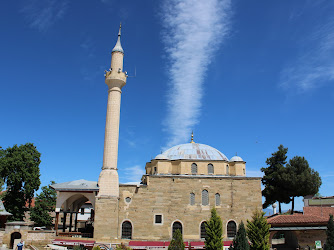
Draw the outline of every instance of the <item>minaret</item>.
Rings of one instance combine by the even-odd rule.
[[[98,197],[119,197],[119,181],[117,169],[118,148],[119,134],[120,108],[122,88],[126,83],[127,76],[125,72],[123,72],[123,62],[124,52],[121,43],[121,25],[120,25],[117,42],[112,51],[111,66],[110,70],[105,72],[105,82],[108,86],[108,99],[106,119],[105,136],[104,145],[103,164],[98,183],[99,185],[99,190]]]

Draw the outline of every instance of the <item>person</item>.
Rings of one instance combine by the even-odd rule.
[[[15,250],[22,250],[24,245],[24,241],[21,239],[21,240],[17,245]]]

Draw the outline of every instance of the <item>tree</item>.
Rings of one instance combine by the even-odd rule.
[[[219,250],[223,249],[222,238],[222,232],[223,234],[222,226],[222,222],[220,217],[218,216],[215,208],[212,208],[211,213],[211,217],[209,221],[206,226],[206,230],[207,236],[205,240],[205,248],[208,250]]]
[[[173,233],[173,237],[172,240],[169,245],[168,249],[171,250],[184,250],[185,248],[185,246],[183,240],[181,231],[178,229]]]
[[[322,183],[321,179],[318,172],[309,167],[308,161],[304,157],[296,156],[289,160],[289,162],[286,166],[286,173],[283,174],[283,178],[285,183],[284,187],[285,186],[292,202],[291,214],[293,214],[294,208],[294,198],[300,196],[312,195],[317,194]]]
[[[13,214],[8,218],[11,220],[23,220],[26,201],[30,206],[35,191],[40,187],[40,174],[39,167],[41,154],[37,150],[35,146],[31,143],[28,143],[20,146],[14,145],[13,147],[9,147],[5,150],[1,150],[0,159],[0,177],[4,180],[7,187],[4,199],[4,202],[8,211]]]
[[[329,218],[329,219],[326,232],[327,238],[324,250],[334,250],[334,228],[333,215],[331,214]]]
[[[56,191],[49,186],[43,186],[42,188],[42,192],[36,197],[35,202],[35,206],[30,209],[30,212],[31,220],[34,221],[37,226],[43,226],[50,227],[52,224],[52,218],[50,214],[50,213],[54,211],[56,203],[57,196]],[[51,185],[55,183],[54,181],[51,181]]]
[[[285,167],[287,156],[286,156],[288,149],[283,147],[285,146],[281,145],[278,147],[278,151],[272,153],[272,157],[266,159],[266,164],[269,166],[266,168],[261,168],[261,171],[265,173],[262,179],[262,184],[264,185],[264,189],[261,194],[265,197],[265,202],[263,205],[264,209],[277,201],[279,202],[279,213],[281,213],[281,203],[290,203],[290,197],[287,193],[284,186],[283,177],[282,177],[286,170]]]
[[[264,212],[256,211],[255,212],[252,217],[251,221],[247,220],[247,234],[248,238],[251,243],[250,248],[252,250],[269,250],[270,246],[269,241],[269,232],[270,226],[267,222],[266,218],[264,218]]]
[[[246,231],[243,222],[241,222],[239,226],[239,228],[235,237],[232,244],[229,249],[232,250],[249,250],[250,248],[249,243],[246,236]]]

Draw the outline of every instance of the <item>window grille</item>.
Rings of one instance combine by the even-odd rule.
[[[172,232],[174,236],[175,231],[179,229],[182,235],[182,224],[179,222],[175,222],[173,223]]]
[[[205,206],[209,205],[209,195],[207,190],[203,190],[202,193],[202,205]]]
[[[227,228],[227,237],[232,238],[234,238],[236,234],[236,223],[234,221],[230,221],[229,223],[228,221]]]
[[[203,239],[207,238],[207,234],[206,230],[207,222],[205,221],[201,223],[201,236],[200,234],[201,239]]]
[[[191,166],[191,173],[193,174],[197,174],[197,164],[193,163]]]
[[[126,221],[122,223],[122,239],[132,239],[132,226],[131,222],[127,221]]]
[[[190,193],[190,205],[195,205],[195,194],[194,193]]]
[[[162,224],[162,215],[155,215],[155,223],[158,224]]]
[[[212,164],[208,164],[208,174],[214,174],[214,166]]]
[[[215,202],[216,206],[220,206],[220,201],[221,203],[220,199],[220,195],[221,194],[217,193],[215,195]]]

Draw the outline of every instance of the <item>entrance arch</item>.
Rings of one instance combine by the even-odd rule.
[[[15,239],[20,239],[22,238],[21,233],[17,232],[13,232],[11,235],[10,248],[13,249],[14,249],[14,243]]]
[[[278,250],[283,250],[294,249],[298,248],[298,240],[294,232],[290,231],[277,231],[273,236],[271,241],[272,243],[272,248],[276,248]]]

